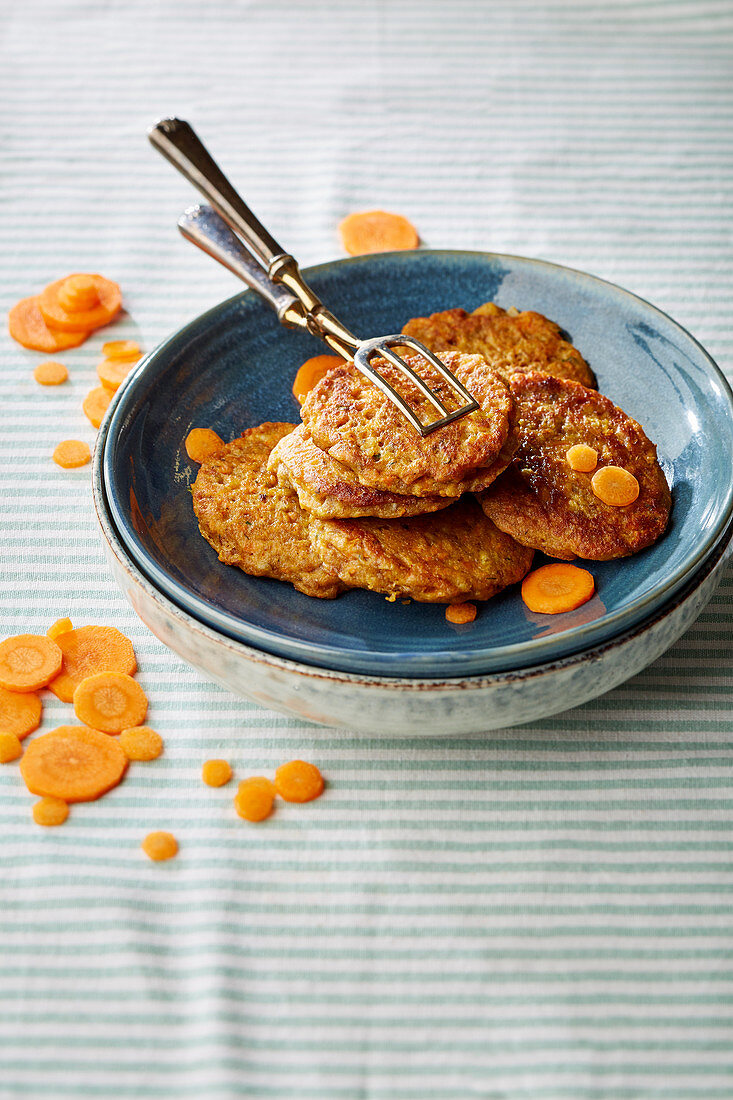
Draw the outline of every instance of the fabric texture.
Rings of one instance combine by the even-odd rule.
[[[113,583],[94,522],[88,468],[61,471],[50,459],[60,438],[95,438],[81,410],[105,339],[137,338],[146,349],[238,288],[230,276],[179,239],[174,220],[195,194],[147,145],[145,128],[167,113],[190,120],[265,223],[306,265],[340,256],[337,222],[351,211],[381,207],[410,217],[426,245],[535,255],[616,281],[674,316],[731,372],[733,19],[731,0],[451,0],[309,0],[155,0],[27,0],[2,11],[0,278],[2,309],[69,271],[99,271],[121,282],[127,314],[121,322],[62,355],[71,379],[56,389],[38,387],[31,372],[42,358],[0,334],[1,635],[45,631],[56,617],[117,626],[133,639],[151,705],[148,721],[166,740],[162,759],[132,768],[126,782],[98,803],[76,807],[60,829],[39,829],[15,763],[0,767],[0,1097],[262,1098],[266,1100],[499,1100],[708,1100],[733,1096],[733,648],[732,572],[694,628],[648,671],[591,704],[530,726],[457,739],[370,738],[289,721],[214,687],[164,648],[138,620]],[[212,756],[230,759],[237,777],[267,773],[292,756],[317,762],[329,782],[324,797],[307,806],[282,805],[263,826],[246,825],[233,812],[234,784],[214,791],[200,782],[201,763]],[[173,831],[181,851],[169,864],[149,863],[139,843],[153,828]],[[47,695],[43,731],[69,720],[70,708]]]

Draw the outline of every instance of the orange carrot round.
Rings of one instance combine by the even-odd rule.
[[[139,726],[121,730],[119,742],[128,758],[135,761],[151,761],[157,758],[162,754],[164,746],[163,740],[157,732],[148,726]]]
[[[48,827],[58,826],[65,822],[69,814],[69,807],[67,802],[59,798],[53,797],[45,797],[33,805],[32,813],[34,820],[37,824]]]
[[[21,300],[10,310],[8,318],[9,331],[14,340],[26,348],[47,353],[54,353],[78,346],[86,340],[90,334],[88,329],[64,332],[48,328],[40,309],[39,296],[32,296]]]
[[[164,861],[175,857],[179,850],[178,842],[172,833],[164,831],[155,831],[147,835],[142,842],[141,846],[146,855],[153,861]]]
[[[638,498],[640,487],[636,478],[632,473],[621,467],[611,465],[599,468],[591,480],[591,486],[594,493],[602,502],[608,505],[617,507],[630,505]]]
[[[293,382],[292,391],[298,402],[302,404],[310,390],[332,369],[344,363],[342,358],[334,355],[322,354],[307,359],[300,367]]]
[[[263,777],[250,777],[240,782],[234,801],[235,809],[240,817],[251,822],[258,822],[267,818],[272,812],[275,794],[275,788],[271,781]]]
[[[113,392],[104,386],[99,386],[91,390],[87,395],[82,403],[82,407],[85,414],[95,428],[99,428],[113,396]]]
[[[205,784],[212,787],[219,787],[224,785],[230,781],[233,773],[230,765],[228,761],[221,759],[211,759],[204,762],[202,769],[202,779]]]
[[[56,640],[64,658],[61,671],[51,683],[50,690],[63,702],[72,702],[75,689],[86,678],[99,672],[120,672],[131,676],[138,669],[132,643],[116,628],[99,626],[88,626],[73,629],[58,636]]]
[[[72,274],[50,284],[39,295],[40,310],[49,328],[64,331],[73,331],[81,329],[93,330],[108,324],[117,314],[121,307],[121,293],[118,285],[99,274]]]
[[[523,601],[531,611],[546,614],[554,614],[568,612],[582,605],[592,597],[595,588],[593,576],[586,570],[567,563],[550,563],[528,574],[522,582],[521,593]]]
[[[419,245],[419,236],[414,226],[403,216],[378,210],[374,211],[354,213],[343,219],[339,226],[344,248],[351,255],[413,249]]]
[[[445,614],[446,620],[454,624],[466,624],[474,621],[476,617],[477,611],[475,604],[469,602],[450,604],[446,609]]]
[[[54,622],[47,632],[47,636],[55,640],[60,635],[68,632],[73,629],[72,621],[67,617],[63,617]]]
[[[141,350],[140,346],[136,341],[128,340],[108,341],[102,345],[102,353],[105,358],[115,360],[136,360],[140,358],[141,354]]]
[[[127,757],[115,739],[97,730],[81,726],[61,726],[31,741],[21,760],[20,770],[29,792],[42,796],[58,798],[71,803],[95,800],[119,783],[127,767]]]
[[[5,639],[0,645],[0,686],[14,692],[34,692],[45,686],[61,671],[62,653],[58,644],[46,635],[23,634]]]
[[[77,440],[63,440],[55,447],[52,458],[55,463],[64,469],[79,468],[89,463],[91,456],[90,448],[86,442]]]
[[[51,360],[47,360],[37,365],[34,370],[34,379],[40,384],[46,386],[55,386],[65,382],[68,378],[68,371],[65,365],[57,361]]]
[[[580,472],[592,472],[596,467],[598,459],[598,454],[595,449],[585,444],[577,444],[570,447],[566,453],[566,459],[571,469]]]
[[[213,430],[206,428],[195,428],[189,431],[185,441],[185,449],[190,460],[200,464],[224,446],[224,441]]]
[[[300,803],[310,801],[320,796],[324,788],[324,780],[318,768],[310,763],[296,759],[278,767],[275,774],[275,786],[279,795],[286,801]]]
[[[21,693],[9,691],[0,686],[0,732],[12,733],[21,740],[38,727],[41,721],[42,705],[40,698],[32,692],[25,692]]]
[[[15,733],[3,731],[0,731],[0,764],[7,763],[19,758],[23,754],[23,749],[20,739]]]
[[[140,725],[147,711],[148,703],[147,697],[141,686],[130,675],[114,672],[100,672],[87,677],[79,683],[74,692],[73,699],[74,711],[79,720],[95,729],[111,734]]]
[[[104,388],[114,392],[120,387],[136,364],[136,360],[104,358],[96,367],[98,377]]]

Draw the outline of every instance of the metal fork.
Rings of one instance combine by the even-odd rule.
[[[176,119],[163,119],[148,131],[150,142],[209,200],[214,211],[200,206],[187,211],[178,223],[185,236],[242,278],[276,310],[279,320],[288,327],[301,327],[318,337],[341,356],[353,359],[356,368],[369,378],[399,409],[412,426],[423,437],[479,408],[478,403],[461,383],[430,350],[409,335],[396,334],[360,341],[328,310],[305,281],[293,256],[283,250],[240,197],[187,122]],[[420,419],[405,399],[374,367],[372,361],[378,358],[386,359],[404,376],[410,379],[440,415],[427,423]],[[448,383],[450,396],[461,403],[451,410],[409,364],[391,349],[397,346],[412,348]]]

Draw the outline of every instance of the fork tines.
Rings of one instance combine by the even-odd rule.
[[[354,356],[354,365],[363,373],[396,405],[411,424],[423,437],[479,408],[478,403],[463,385],[429,349],[411,336],[397,334],[363,342]],[[385,358],[402,374],[416,385],[421,393],[442,416],[427,423],[421,420],[403,397],[372,365],[372,358]],[[396,346],[409,347],[422,356],[431,367],[447,382],[454,398],[462,402],[456,409],[449,409],[444,402],[406,361],[391,349]]]

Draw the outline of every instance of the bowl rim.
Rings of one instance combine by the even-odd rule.
[[[384,676],[345,671],[293,660],[243,642],[215,629],[182,608],[156,587],[152,580],[141,570],[129,553],[116,528],[108,508],[104,489],[103,466],[105,439],[100,432],[93,453],[92,490],[95,512],[101,535],[111,552],[135,584],[169,616],[185,629],[215,642],[247,660],[275,670],[333,683],[380,687],[384,689],[403,692],[477,690],[500,683],[521,683],[601,660],[605,654],[641,635],[672,614],[696,592],[726,556],[733,556],[733,518],[697,572],[673,597],[650,616],[610,639],[593,647],[540,664],[480,674],[451,677]]]
[[[596,619],[552,636],[552,642],[563,647],[558,659],[584,652],[587,645],[600,645],[638,624],[688,582],[709,555],[733,516],[733,481],[731,477],[717,521],[674,577],[662,580],[630,604],[605,616],[601,627]],[[252,624],[212,605],[169,576],[128,530],[112,493],[105,498],[122,543],[157,590],[198,621],[208,624],[214,631],[256,649],[280,655],[283,647],[282,636],[269,628]],[[509,260],[544,269],[548,268],[595,283],[658,315],[684,335],[697,348],[725,398],[733,443],[733,390],[724,373],[699,341],[671,316],[638,295],[600,277],[550,261],[507,253],[452,249],[420,249],[416,251],[379,253],[376,258],[411,264],[421,255],[449,260],[467,257],[496,261]],[[211,307],[165,338],[140,361],[124,382],[99,431],[99,441],[103,444],[101,460],[103,486],[113,481],[112,448],[107,446],[108,441],[117,437],[128,415],[125,399],[149,365],[174,344],[184,343],[238,301],[260,301],[252,290],[243,290]],[[545,637],[503,646],[500,657],[489,662],[501,661],[498,670],[544,664],[541,651],[552,644]],[[338,647],[319,642],[316,646],[290,637],[285,644],[295,656],[285,658],[323,668],[341,652]],[[315,278],[336,268],[373,264],[375,254],[331,260],[304,269],[305,278]],[[409,653],[390,653],[390,660],[413,659]],[[426,664],[441,656],[432,652],[425,659]],[[472,665],[480,663],[480,655],[473,656]],[[408,679],[420,675],[416,670]]]

